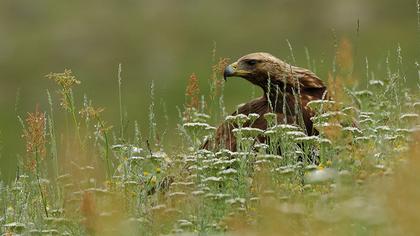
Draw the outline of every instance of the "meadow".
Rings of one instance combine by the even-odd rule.
[[[348,40],[342,40],[337,44],[335,61],[326,82],[333,101],[316,100],[308,105],[318,113],[313,120],[320,135],[308,137],[298,125],[277,124],[274,114],[269,113],[264,116],[270,125],[266,131],[241,127],[247,121],[257,119],[257,114],[229,116],[224,105],[224,82],[220,75],[228,59],[221,59],[213,68],[213,75],[206,81],[201,81],[192,73],[185,91],[185,104],[180,108],[176,135],[180,142],[177,148],[168,148],[162,143],[168,134],[157,125],[154,83],[150,86],[149,124],[147,133],[140,132],[137,123],[129,124],[123,110],[121,64],[118,72],[120,123],[110,124],[101,117],[103,110],[87,97],[75,97],[74,92],[84,85],[69,69],[48,74],[45,78],[56,85],[58,93],[46,92],[50,109],[42,110],[38,106],[20,118],[22,136],[26,144],[26,153],[19,158],[18,172],[14,180],[0,184],[0,223],[4,235],[156,235],[160,234],[181,235],[286,235],[394,235],[398,234],[415,235],[419,233],[420,190],[418,186],[420,162],[420,97],[417,91],[420,87],[420,66],[416,64],[419,75],[414,89],[408,89],[406,76],[402,70],[403,60],[400,48],[386,59],[381,70],[371,69],[366,60],[366,85],[359,85],[352,73],[353,58]],[[239,151],[219,150],[212,151],[200,149],[204,140],[211,139],[217,126],[222,121],[238,124],[235,134],[238,140]],[[201,95],[198,83],[208,83],[209,96]],[[61,113],[67,118],[59,130],[54,117]],[[259,134],[270,138],[268,143],[254,142]]]
[[[129,4],[116,3],[70,2],[66,5],[55,1],[35,2],[0,2],[0,12],[0,223],[0,235],[420,235],[420,173],[420,43],[420,1],[395,2],[391,0],[315,1],[216,1],[191,3],[134,1]],[[291,64],[308,68],[317,74],[328,87],[329,100],[316,100],[308,104],[317,114],[312,118],[318,135],[308,136],[299,124],[287,125],[277,122],[274,112],[263,115],[270,127],[266,130],[243,127],[245,123],[255,121],[260,115],[231,115],[239,104],[261,95],[259,89],[238,77],[223,81],[223,70],[238,54],[266,50]],[[204,141],[214,139],[216,128],[224,122],[234,124],[238,151],[202,149]],[[258,136],[267,136],[267,144],[256,141]]]

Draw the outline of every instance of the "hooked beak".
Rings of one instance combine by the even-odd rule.
[[[236,75],[236,71],[237,63],[233,63],[233,64],[228,65],[225,69],[223,74],[225,82],[227,79],[227,77],[231,77]]]

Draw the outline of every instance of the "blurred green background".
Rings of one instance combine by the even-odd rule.
[[[305,46],[316,63],[318,76],[325,79],[332,66],[334,54],[334,42],[343,38],[351,39],[355,52],[356,69],[361,80],[365,79],[364,63],[367,56],[371,68],[383,69],[384,60],[388,54],[395,60],[397,45],[401,45],[405,71],[411,84],[417,79],[415,61],[419,56],[416,0],[333,0],[301,1],[291,0],[253,1],[237,0],[189,1],[185,0],[175,1],[61,1],[5,0],[0,2],[0,87],[1,177],[5,178],[14,174],[17,156],[25,151],[21,136],[22,132],[17,117],[35,109],[37,103],[44,110],[48,109],[46,90],[56,91],[55,85],[43,77],[50,72],[61,72],[66,68],[70,68],[82,83],[76,90],[77,104],[81,105],[83,94],[87,94],[97,106],[105,107],[105,119],[118,126],[119,115],[117,77],[118,64],[123,63],[123,104],[131,121],[138,120],[142,131],[147,131],[150,82],[155,81],[156,93],[156,106],[160,123],[163,123],[162,101],[166,103],[169,119],[169,127],[173,131],[178,118],[176,106],[182,106],[188,77],[195,72],[201,82],[201,91],[206,92],[213,62],[212,51],[216,44],[216,58],[227,57],[234,59],[253,51],[266,51],[291,62],[287,40],[291,41],[298,66],[306,67]],[[250,100],[251,85],[243,80],[230,80],[225,89],[227,109],[230,113],[237,104]],[[361,24],[357,35],[357,23],[358,19]]]

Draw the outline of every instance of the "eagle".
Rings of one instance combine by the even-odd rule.
[[[310,70],[291,65],[268,53],[264,52],[258,52],[245,55],[235,62],[225,67],[223,75],[226,82],[229,77],[240,77],[248,81],[262,89],[263,95],[239,107],[232,115],[233,116],[240,114],[248,115],[252,113],[258,114],[258,118],[254,122],[247,121],[242,127],[258,128],[262,130],[266,130],[268,126],[267,121],[263,116],[267,113],[275,113],[277,118],[277,124],[291,124],[300,125],[307,135],[315,135],[318,133],[314,128],[311,119],[315,113],[307,106],[308,102],[315,100],[326,99],[327,89],[323,82]],[[233,151],[237,150],[237,144],[233,130],[238,126],[230,122],[224,122],[217,128],[215,138],[204,143],[203,148],[211,150],[227,149]],[[257,138],[259,142],[263,143],[268,140],[262,135]]]

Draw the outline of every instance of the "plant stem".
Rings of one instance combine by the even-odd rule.
[[[42,202],[43,204],[44,211],[46,215],[46,217],[50,217],[48,215],[47,207],[47,203],[45,197],[43,193],[42,188],[40,181],[40,177],[39,162],[38,151],[37,149],[35,153],[36,165],[36,176],[40,193]]]
[[[103,134],[105,143],[105,157],[107,168],[107,174],[108,180],[111,180],[111,169],[109,157],[109,141],[105,126],[103,121],[98,117],[97,116],[97,121]]]
[[[79,126],[76,115],[75,110],[75,108],[73,100],[71,94],[71,92],[64,92],[67,102],[68,103],[71,105],[69,107],[70,111],[71,115],[72,113],[72,117],[76,130],[76,134],[78,138],[79,142],[80,146],[81,144],[82,149],[84,149],[84,146],[81,138]]]
[[[121,89],[122,85],[122,79],[121,75],[122,71],[122,66],[120,62],[118,69],[118,91],[119,101],[120,119],[120,139],[123,140],[124,140],[124,123],[123,116],[122,99],[122,93]]]

